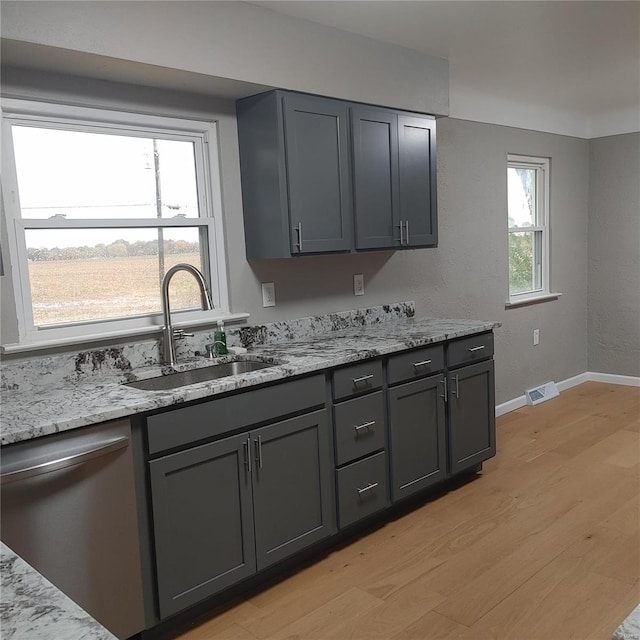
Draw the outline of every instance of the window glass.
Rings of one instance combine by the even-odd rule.
[[[548,242],[549,163],[548,159],[523,156],[509,156],[507,170],[508,249],[509,263],[508,268],[509,296],[513,301],[514,297],[540,294],[548,292],[549,257]]]
[[[35,219],[103,219],[199,217],[193,142],[187,141],[154,139],[145,137],[23,126],[13,126],[12,131],[22,218]]]
[[[157,229],[122,228],[25,230],[34,322],[36,326],[64,323],[102,320],[160,312],[160,284],[167,269],[180,262],[186,262],[202,270],[200,232],[198,228],[182,227]],[[172,310],[200,308],[200,295],[195,279],[184,272],[178,272],[171,281],[171,300]]]

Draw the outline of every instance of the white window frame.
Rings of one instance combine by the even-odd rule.
[[[561,294],[552,294],[550,288],[550,158],[513,154],[508,154],[507,161],[507,168],[523,168],[536,170],[536,226],[514,227],[508,226],[507,245],[507,306],[520,306],[534,302],[557,298]],[[510,291],[509,274],[509,235],[514,232],[540,232],[542,237],[541,246],[541,288],[512,295]],[[508,205],[507,207],[507,225],[508,223]]]
[[[206,312],[198,310],[172,312],[175,326],[189,326],[214,323],[219,318],[229,319],[244,318],[249,314],[230,314],[223,229],[217,123],[168,117],[4,98],[1,103],[2,117],[2,194],[8,234],[8,247],[15,295],[19,344],[2,346],[4,351],[15,351],[153,332],[161,330],[163,322],[162,313],[42,326],[34,326],[27,260],[25,229],[50,228],[121,228],[198,227],[207,229],[208,251],[203,257],[203,272],[209,283],[215,310]],[[11,129],[14,124],[94,132],[111,132],[143,137],[194,141],[200,217],[196,218],[140,219],[102,219],[77,221],[71,219],[23,220],[21,216],[16,168]]]

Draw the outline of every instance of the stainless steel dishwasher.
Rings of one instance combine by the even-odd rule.
[[[144,629],[143,595],[131,442],[131,428],[128,419],[109,422],[1,447],[1,537],[4,542],[115,635],[120,638],[128,638]]]

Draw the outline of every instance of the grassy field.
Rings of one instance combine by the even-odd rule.
[[[141,257],[55,261],[31,261],[29,265],[35,325],[119,317],[127,315],[160,312],[160,284],[157,256],[139,256]],[[171,283],[171,300],[172,310],[200,306],[199,290],[193,277],[186,273],[177,273]],[[169,255],[165,257],[165,269],[179,262],[186,262],[200,268],[200,255],[194,254]]]

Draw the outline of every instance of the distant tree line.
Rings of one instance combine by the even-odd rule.
[[[86,246],[58,248],[27,248],[28,259],[34,261],[74,260],[87,259],[105,259],[110,258],[158,255],[158,240],[128,242],[121,239],[108,244],[101,243],[92,247]],[[199,253],[199,244],[195,242],[190,242],[183,240],[177,240],[165,239],[163,243],[165,255]]]

